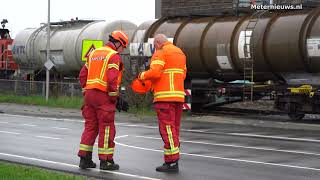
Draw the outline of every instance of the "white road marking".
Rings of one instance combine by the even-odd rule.
[[[320,154],[316,153],[302,151],[284,150],[277,149],[273,148],[269,148],[257,147],[248,146],[234,145],[230,144],[212,143],[198,141],[194,141],[180,140],[180,142],[191,143],[196,144],[200,144],[216,146],[232,147],[236,148],[251,149],[257,150],[270,151],[280,152],[289,153],[299,154],[310,155],[320,156]],[[162,140],[162,138],[153,137],[143,136],[133,136],[135,137],[149,139],[153,139]]]
[[[182,131],[195,132],[201,132],[199,133],[207,132],[203,130],[199,130],[185,129],[181,129]]]
[[[48,139],[52,139],[57,140],[62,139],[60,138],[53,137],[45,136],[35,136],[35,137]]]
[[[17,134],[22,134],[20,133],[13,132],[5,131],[0,131],[0,133],[14,134],[19,135]]]
[[[254,134],[238,133],[219,133],[219,132],[215,134],[226,135],[241,136],[246,137],[250,137],[265,138],[281,140],[301,141],[310,142],[314,142],[319,143],[320,141],[320,140],[315,139],[297,138],[293,138],[277,136],[270,136]],[[31,118],[35,118],[48,120],[61,121],[66,121],[73,122],[82,123],[85,121],[81,120],[72,119],[54,118],[46,118],[31,116],[15,115],[9,114],[5,114],[3,115],[15,117]],[[150,126],[135,124],[121,123],[117,123],[115,124],[119,126],[130,127],[134,127],[152,129],[158,129],[158,127],[156,126]],[[207,130],[201,130],[185,129],[181,129],[181,131],[194,132],[198,132],[200,133],[207,132]]]
[[[76,119],[59,118],[41,117],[31,116],[20,115],[8,114],[4,114],[4,115],[13,117],[17,117],[28,118],[32,119],[36,118],[42,120],[46,120],[61,121],[76,122],[82,123],[85,121]]]
[[[9,122],[0,121],[0,123],[4,124],[8,124]]]
[[[128,135],[121,135],[123,136],[118,136],[114,138],[116,139],[118,139],[130,136]]]
[[[30,124],[22,124],[23,126],[27,126],[34,127],[38,125]]]
[[[66,166],[74,168],[79,169],[78,165],[76,165],[65,163],[53,161],[36,158],[34,158],[23,156],[13,154],[1,153],[0,154],[0,155],[10,157],[25,159],[33,161],[36,161],[50,164],[54,164],[59,165]],[[112,171],[103,170],[93,169],[89,169],[96,172],[105,172],[118,175],[122,175],[125,176],[139,179],[154,180],[160,180],[160,179],[143,176],[132,174],[125,173]]]
[[[320,140],[314,139],[297,138],[293,138],[285,137],[277,136],[261,135],[255,134],[239,133],[227,133],[227,134],[240,136],[251,137],[267,138],[272,139],[288,140],[295,141],[301,141],[312,142],[319,143],[320,141]]]
[[[121,124],[118,126],[131,127],[140,127],[150,129],[158,129],[158,127],[156,126],[150,126],[138,124],[125,124],[121,125]]]
[[[128,135],[123,135],[121,136],[114,137],[116,138],[114,139],[118,139],[130,136]],[[98,145],[98,142],[96,142],[95,145]]]
[[[73,130],[69,128],[58,127],[52,127],[53,129],[64,130]]]
[[[302,166],[288,165],[284,164],[270,163],[257,161],[247,160],[241,159],[227,158],[216,156],[201,155],[197,154],[185,153],[179,153],[182,155],[192,156],[206,158],[223,160],[240,162],[247,163],[258,164],[274,166],[290,168],[300,169],[307,170],[320,171],[320,169],[316,168],[306,167]],[[149,151],[160,152],[164,152],[161,150],[148,148],[144,148],[136,146],[133,146],[121,143],[115,141],[115,144],[126,147],[131,148],[143,150]]]

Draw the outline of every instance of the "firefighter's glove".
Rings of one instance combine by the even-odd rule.
[[[119,112],[122,110],[126,112],[128,111],[129,107],[129,105],[126,101],[119,97],[117,102],[116,107]]]

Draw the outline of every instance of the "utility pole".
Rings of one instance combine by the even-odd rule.
[[[50,0],[48,0],[48,13],[47,30],[47,50],[46,48],[47,56],[47,61],[49,64],[50,60]],[[46,67],[46,101],[48,101],[49,95],[49,84],[50,74],[49,72],[50,68]]]

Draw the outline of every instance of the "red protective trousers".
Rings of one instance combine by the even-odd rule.
[[[164,161],[168,163],[173,162],[179,160],[180,146],[179,136],[180,128],[181,117],[183,109],[183,103],[179,102],[157,102],[153,105],[157,113],[160,134],[164,142]]]
[[[115,105],[114,98],[109,97],[106,92],[103,92],[99,90],[92,89],[86,91],[84,101],[84,105],[82,109],[82,114],[85,120],[85,127],[81,137],[80,148],[78,155],[81,157],[85,157],[90,154],[92,154],[92,152],[96,137],[97,137],[99,133],[98,145],[98,152],[100,160],[113,160],[114,145],[115,147],[114,138],[116,133],[114,120],[115,114]]]

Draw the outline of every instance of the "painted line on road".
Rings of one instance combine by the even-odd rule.
[[[3,115],[14,117],[30,118],[32,119],[36,118],[42,120],[46,120],[61,121],[75,122],[79,122],[83,123],[84,121],[85,120],[72,119],[62,118],[58,118],[44,117],[28,116],[22,115],[6,114]]]
[[[121,135],[123,136],[118,136],[114,138],[116,139],[118,139],[130,136],[128,135]]]
[[[258,150],[269,151],[282,152],[287,153],[300,154],[309,155],[320,156],[320,154],[316,153],[302,151],[284,150],[272,148],[267,148],[259,147],[247,146],[235,145],[229,144],[215,143],[211,143],[199,141],[192,141],[184,140],[180,140],[180,142],[188,143],[199,144],[209,145],[216,146],[231,147],[238,148],[249,149]],[[151,139],[162,140],[162,138],[153,137],[143,136],[133,136],[136,137],[140,138]]]
[[[64,130],[71,130],[73,129],[61,127],[52,127],[53,129]]]
[[[61,138],[52,137],[46,136],[35,136],[35,137],[49,139],[60,140]]]
[[[241,133],[225,133],[227,134],[239,136],[252,137],[266,138],[273,139],[286,140],[297,141],[301,141],[312,142],[319,143],[320,141],[320,140],[314,139],[297,138],[284,137],[280,136],[276,136],[262,135],[255,134]]]
[[[290,165],[284,164],[271,163],[265,162],[256,161],[240,159],[228,158],[216,156],[201,155],[197,154],[187,153],[179,153],[182,155],[192,156],[204,158],[216,159],[223,160],[240,162],[244,163],[248,163],[266,165],[282,167],[299,169],[316,171],[320,171],[320,169],[316,168],[307,167],[301,166]],[[126,147],[131,148],[143,150],[157,152],[162,152],[163,154],[163,150],[153,149],[149,148],[145,148],[136,146],[129,145],[121,143],[115,141],[115,144]]]
[[[138,124],[119,124],[119,126],[130,127],[139,127],[149,129],[158,129],[158,127],[156,126],[150,126]]]
[[[7,131],[0,131],[0,133],[14,134],[18,135],[22,133],[11,132]]]
[[[203,133],[207,131],[203,130],[199,130],[185,129],[181,129],[181,131],[195,132],[198,132]]]
[[[9,122],[0,121],[1,124],[8,124]]]
[[[71,167],[79,169],[80,168],[76,165],[65,163],[53,161],[36,158],[34,158],[23,156],[13,154],[1,153],[0,151],[0,155],[5,156],[17,158],[25,159],[33,161],[43,162],[44,163],[60,165],[65,166]],[[127,177],[131,177],[139,179],[154,180],[160,180],[160,179],[143,176],[132,174],[125,173],[112,171],[103,170],[93,169],[89,169],[96,172],[105,172],[113,174],[127,176]]]
[[[57,118],[43,117],[30,116],[20,115],[9,114],[5,114],[3,115],[15,117],[30,118],[37,118],[41,120],[45,120],[60,121],[75,122],[79,123],[83,123],[86,121],[77,119]],[[114,123],[117,125],[123,126],[127,125],[131,125],[128,123]],[[142,126],[137,126],[140,127]],[[6,123],[8,123],[7,121]],[[146,125],[145,127],[147,127]]]
[[[227,135],[236,136],[249,137],[266,138],[278,140],[284,140],[299,141],[312,142],[319,143],[320,141],[320,140],[315,139],[297,138],[293,138],[277,136],[270,136],[254,134],[240,133],[233,133],[213,132],[208,132],[208,130],[201,130],[185,129],[181,129],[181,131],[194,132],[203,133],[207,133],[221,135]],[[31,116],[16,115],[8,114],[3,114],[7,116],[17,117],[32,118],[36,118],[48,120],[61,121],[66,121],[73,122],[82,123],[85,121],[81,120],[70,119],[56,118],[46,118]],[[134,127],[152,129],[158,129],[158,127],[156,126],[150,126],[133,124],[123,123],[117,123],[115,124],[119,126],[130,127]]]
[[[113,139],[118,139],[130,136],[128,135],[121,135],[123,136],[118,136]],[[98,145],[98,142],[95,142],[95,145]]]
[[[23,126],[27,126],[34,127],[38,125],[30,124],[22,124]]]

